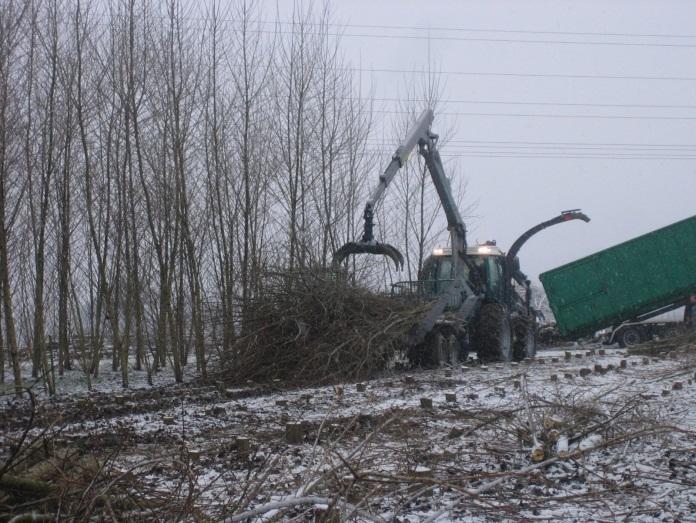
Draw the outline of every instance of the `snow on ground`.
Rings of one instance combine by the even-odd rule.
[[[148,388],[152,386],[164,386],[175,384],[174,374],[171,366],[164,367],[151,374],[152,385],[148,381],[148,375],[145,364],[140,371],[134,370],[135,357],[132,357],[130,362],[129,381],[129,389],[134,390]],[[66,396],[83,395],[90,392],[84,372],[79,363],[75,363],[74,369],[65,371],[62,376],[55,372],[56,392],[58,397]],[[122,390],[121,370],[113,371],[111,359],[101,359],[99,367],[99,371],[96,377],[91,376],[91,392],[97,392],[114,393]],[[24,360],[21,364],[24,387],[30,387],[38,396],[46,397],[46,391],[42,380],[31,378],[32,362]],[[14,383],[11,366],[5,368],[5,382],[0,385],[0,395],[14,392]],[[195,365],[184,366],[186,379],[190,381],[194,376]]]
[[[141,464],[143,479],[166,489],[181,491],[181,462],[192,481],[183,490],[195,494],[196,509],[214,521],[237,514],[249,521],[296,518],[310,521],[328,505],[347,519],[401,521],[695,521],[696,505],[696,384],[696,352],[644,356],[594,345],[541,351],[534,362],[395,373],[363,383],[289,390],[252,384],[236,388],[166,384],[169,378],[160,374],[158,385],[124,392],[117,385],[118,377],[105,368],[96,393],[80,390],[41,402],[33,435],[51,423],[65,445],[84,445],[97,455],[118,451],[117,464],[124,469]],[[3,421],[0,446],[8,449],[26,424],[28,403],[5,395],[0,411]]]

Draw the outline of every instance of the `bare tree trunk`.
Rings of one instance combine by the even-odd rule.
[[[0,173],[0,294],[2,298],[2,310],[5,326],[6,344],[12,366],[16,396],[22,396],[23,387],[12,299],[12,289],[10,285],[9,248],[10,244],[8,236],[11,227],[12,215],[8,216],[6,205],[9,190],[11,151],[10,146],[13,130],[18,130],[15,124],[15,112],[19,109],[11,106],[11,69],[16,57],[15,53],[28,7],[25,2],[22,6],[12,0],[0,4]]]
[[[62,377],[64,369],[71,370],[72,366],[70,354],[69,327],[69,303],[70,289],[69,282],[71,270],[70,258],[71,232],[72,223],[71,216],[71,191],[72,187],[71,183],[72,129],[73,125],[72,118],[72,104],[68,102],[65,127],[66,131],[63,153],[63,165],[61,177],[57,179],[57,185],[59,225],[58,288],[59,295],[58,314],[58,363],[59,373]],[[71,78],[70,84],[63,87],[70,93],[73,87]]]
[[[50,67],[44,126],[44,140],[42,144],[42,165],[37,193],[33,193],[36,188],[33,177],[29,176],[29,199],[34,247],[35,282],[34,297],[34,321],[32,351],[32,376],[38,377],[40,370],[44,370],[44,378],[50,393],[54,393],[52,382],[49,377],[45,342],[44,279],[46,238],[46,224],[50,200],[50,185],[55,167],[55,149],[56,86],[58,78],[58,7],[55,0],[47,7],[50,28],[49,37],[49,57]],[[39,201],[38,212],[34,205],[35,199]],[[26,148],[30,147],[29,140]]]
[[[7,345],[13,370],[16,395],[21,396],[23,388],[22,378],[13,311],[11,290],[9,279],[9,268],[7,250],[8,245],[5,220],[5,190],[4,147],[5,140],[3,136],[5,127],[3,124],[0,128],[0,276],[2,295]],[[3,114],[2,121],[6,120]],[[5,112],[1,108],[0,112]]]
[[[5,384],[5,346],[3,337],[2,320],[3,315],[2,314],[2,300],[0,299],[0,384]],[[0,298],[2,297],[2,279],[0,279]]]

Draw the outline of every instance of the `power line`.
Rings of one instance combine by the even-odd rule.
[[[508,154],[504,153],[466,152],[441,152],[440,155],[444,157],[461,158],[521,159],[596,159],[621,160],[696,160],[696,156],[678,155],[626,155],[614,154],[608,155],[586,154],[555,154],[516,153]],[[394,152],[386,149],[367,150],[367,152],[387,155]]]
[[[394,35],[359,33],[349,33],[303,33],[308,35],[319,36],[350,37],[384,39],[442,41],[463,41],[493,43],[538,44],[585,45],[604,46],[645,47],[684,48],[696,48],[696,44],[662,43],[634,42],[613,42],[591,41],[553,40],[537,40],[502,38],[464,37],[432,36],[433,35]],[[292,34],[292,32],[287,32],[281,31],[272,33],[279,34]],[[254,32],[265,32],[267,31],[258,30]]]
[[[680,153],[689,154],[696,151],[696,144],[635,143],[617,142],[563,142],[555,141],[473,140],[447,139],[441,147],[449,151],[455,149],[461,151],[474,152],[478,150],[488,150],[513,152],[508,149],[518,149],[544,152],[567,151],[573,152],[578,151],[585,151],[601,153],[611,153],[623,151],[627,153],[638,153],[648,151],[658,153]],[[398,143],[382,139],[367,139],[367,145],[385,148],[396,148]],[[542,151],[547,149],[551,151]]]
[[[582,36],[593,36],[655,38],[696,38],[696,35],[688,34],[646,33],[616,33],[580,31],[556,31],[534,30],[496,29],[468,28],[436,26],[381,25],[371,24],[314,23],[310,22],[305,25],[315,26],[344,27],[374,29],[412,30],[425,31],[460,32],[489,33],[533,34],[563,35]],[[252,23],[291,25],[297,25],[296,23],[287,21],[256,21]]]
[[[461,140],[450,140],[447,142],[456,142],[480,144],[514,144],[537,145],[580,145],[597,146],[640,147],[696,147],[696,144],[662,144],[640,143],[586,142],[555,142],[533,141],[507,141]]]
[[[468,150],[459,150],[455,148],[445,147],[440,151],[441,155],[450,156],[476,156],[480,155],[500,157],[535,157],[539,156],[544,157],[561,157],[577,156],[599,158],[608,157],[643,158],[650,159],[673,158],[696,159],[696,151],[684,151],[683,154],[663,154],[645,153],[642,151],[629,152],[613,151],[609,150],[605,152],[599,151],[570,151],[566,152],[546,151],[527,151],[483,150],[474,151]],[[388,152],[388,149],[374,149],[380,151]]]
[[[580,40],[561,40],[541,39],[537,40],[525,39],[472,37],[425,35],[399,35],[362,33],[336,32],[320,31],[322,32],[257,29],[246,29],[247,33],[271,34],[280,35],[293,35],[302,34],[307,36],[338,37],[407,40],[448,41],[463,41],[474,42],[514,44],[543,44],[608,46],[631,47],[687,48],[696,48],[696,44],[645,42],[623,42]],[[322,24],[313,24],[305,22],[295,23],[279,23],[275,25],[289,25],[293,27],[314,26],[322,27]],[[187,20],[197,20],[207,22],[213,20],[208,18],[180,17]],[[217,19],[218,23],[235,22],[235,20]],[[339,25],[336,27],[349,27],[349,24],[343,26]],[[328,27],[333,24],[323,24]]]
[[[594,115],[572,114],[543,114],[521,113],[490,113],[468,112],[448,112],[440,111],[437,115],[460,116],[491,117],[521,117],[544,118],[584,119],[620,119],[669,120],[696,120],[696,116],[654,116],[632,115]],[[412,114],[407,111],[397,111],[375,110],[372,112],[383,114]]]
[[[508,101],[465,99],[442,99],[435,102],[439,104],[472,104],[495,105],[520,105],[557,106],[580,107],[598,107],[639,108],[662,109],[696,109],[696,105],[672,105],[650,104],[618,104],[596,103],[568,102],[548,102],[526,101]],[[431,101],[422,99],[380,98],[361,98],[361,100],[366,101],[416,103],[427,103]]]
[[[521,153],[528,154],[526,152],[546,154],[590,154],[594,155],[607,154],[613,154],[632,155],[644,153],[651,155],[661,154],[668,156],[696,155],[696,146],[663,148],[659,147],[637,147],[594,145],[549,145],[527,144],[516,145],[480,144],[467,144],[452,140],[441,145],[440,149],[447,152],[456,151],[464,153],[508,153],[512,154]],[[394,143],[375,140],[366,140],[367,145],[385,149],[395,147]]]
[[[481,142],[452,139],[444,142],[447,147],[453,146],[459,148],[482,148],[505,149],[513,148],[532,149],[559,149],[563,150],[568,149],[605,150],[624,149],[630,151],[642,151],[646,150],[663,151],[687,151],[692,150],[696,151],[696,145],[642,144],[615,144],[572,142],[487,142],[479,141]],[[384,140],[368,139],[367,142],[373,144],[381,146],[391,146],[395,144]]]
[[[475,158],[484,158],[499,159],[503,158],[520,159],[595,159],[620,160],[645,160],[692,161],[696,160],[696,156],[647,157],[643,156],[601,156],[579,155],[560,155],[556,156],[544,155],[496,155],[467,154],[464,153],[460,154],[441,154],[441,156],[448,157],[466,158],[470,157]]]
[[[612,75],[565,74],[551,73],[519,73],[497,72],[467,71],[439,71],[432,73],[424,70],[406,69],[370,68],[359,68],[351,67],[346,70],[369,73],[371,72],[393,74],[424,74],[474,76],[524,77],[535,78],[553,78],[576,79],[599,79],[622,80],[639,80],[696,81],[696,77],[666,76]]]
[[[618,38],[622,37],[633,38],[662,38],[685,39],[696,38],[696,34],[646,33],[631,33],[580,31],[523,30],[517,29],[488,29],[468,27],[424,26],[376,24],[339,23],[323,22],[314,22],[303,20],[299,22],[284,20],[270,20],[257,19],[246,21],[247,26],[260,25],[285,26],[333,27],[344,28],[392,30],[399,30],[451,32],[520,34],[562,35],[571,36],[600,36]],[[208,22],[212,21],[212,17],[205,17],[186,16],[180,17],[187,20]],[[215,20],[219,23],[245,23],[242,19],[223,18]],[[164,15],[157,18],[166,18]],[[117,17],[122,15],[114,13]]]

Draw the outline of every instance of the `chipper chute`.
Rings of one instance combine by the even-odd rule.
[[[397,270],[403,268],[404,258],[398,249],[388,244],[378,242],[374,239],[373,232],[374,225],[373,220],[375,208],[381,200],[386,189],[400,168],[404,165],[415,146],[429,136],[429,132],[434,116],[431,109],[426,109],[421,114],[416,122],[410,129],[406,137],[393,155],[390,163],[380,176],[378,185],[373,192],[365,207],[364,214],[364,232],[360,241],[354,242],[349,242],[334,252],[333,263],[338,266],[351,255],[360,254],[373,254],[387,256],[395,263]]]

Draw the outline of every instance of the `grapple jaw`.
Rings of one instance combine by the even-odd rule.
[[[359,254],[373,254],[387,256],[394,262],[397,270],[401,270],[404,265],[404,257],[396,248],[388,244],[379,243],[375,241],[369,242],[349,242],[334,252],[333,259],[333,264],[336,266],[340,265],[345,259],[352,255]]]

